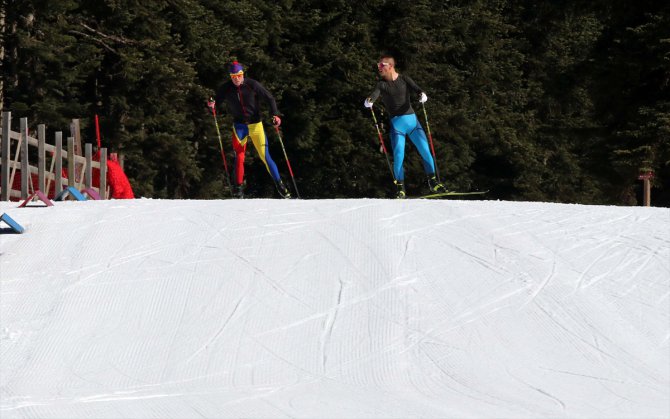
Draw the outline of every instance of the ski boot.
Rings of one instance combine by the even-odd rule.
[[[406,193],[405,189],[404,184],[403,182],[395,181],[397,188],[396,198],[399,199],[406,199]]]
[[[291,198],[291,194],[289,190],[285,185],[282,180],[280,180],[275,182],[276,187],[278,191],[282,198],[286,199],[290,199]]]
[[[243,199],[244,197],[244,195],[245,183],[241,183],[243,184],[235,185],[233,188],[233,195],[236,197],[234,198]]]
[[[447,193],[448,191],[444,185],[440,182],[437,179],[435,175],[429,175],[428,178],[428,185],[431,193]]]

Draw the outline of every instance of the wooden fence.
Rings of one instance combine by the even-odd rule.
[[[79,190],[83,188],[93,188],[104,199],[108,198],[107,185],[107,148],[100,148],[100,162],[93,160],[92,147],[90,143],[86,143],[84,156],[79,155],[81,147],[77,150],[76,143],[81,144],[79,134],[79,121],[74,119],[71,128],[71,136],[67,137],[67,149],[63,150],[63,132],[55,132],[55,145],[46,144],[46,128],[44,124],[37,125],[37,139],[29,135],[28,122],[27,118],[20,118],[20,132],[11,131],[11,112],[2,112],[2,131],[0,139],[0,176],[1,180],[0,201],[7,201],[13,198],[26,199],[36,189],[48,194],[53,182],[55,194],[59,193],[65,188],[72,186]],[[100,177],[99,187],[93,187],[93,168],[99,169]],[[30,147],[37,148],[37,166],[30,165],[30,156],[35,154],[33,149],[32,154]],[[20,190],[13,189],[14,181],[18,169],[20,178]],[[62,176],[64,159],[67,167],[67,178]],[[51,155],[49,168],[47,171],[47,152]],[[37,174],[37,187],[33,185],[33,174]]]

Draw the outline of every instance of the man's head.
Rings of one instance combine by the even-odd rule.
[[[242,65],[237,61],[233,61],[229,68],[229,72],[232,82],[237,86],[241,85],[244,81],[244,69]]]
[[[390,78],[393,74],[395,70],[395,60],[392,56],[388,55],[382,55],[379,59],[377,65],[379,73],[382,77],[386,78]]]

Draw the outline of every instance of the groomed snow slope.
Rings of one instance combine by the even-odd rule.
[[[114,418],[279,417],[406,418],[410,417],[507,418],[575,418],[670,417],[670,209],[476,201],[290,200],[170,201],[145,200],[62,202],[53,207],[17,209],[17,203],[0,203],[0,207],[26,228],[24,235],[0,234],[0,418]]]

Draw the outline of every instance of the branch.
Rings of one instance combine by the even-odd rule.
[[[82,32],[74,30],[70,30],[67,32],[74,34],[82,36],[86,38],[91,39],[109,51],[117,55],[120,55],[119,52],[114,49],[102,40],[98,38]]]
[[[118,36],[113,35],[109,35],[99,31],[89,26],[82,22],[78,24],[87,30],[96,34],[106,39],[111,40],[115,42],[127,45],[135,45],[138,43],[130,39]]]

